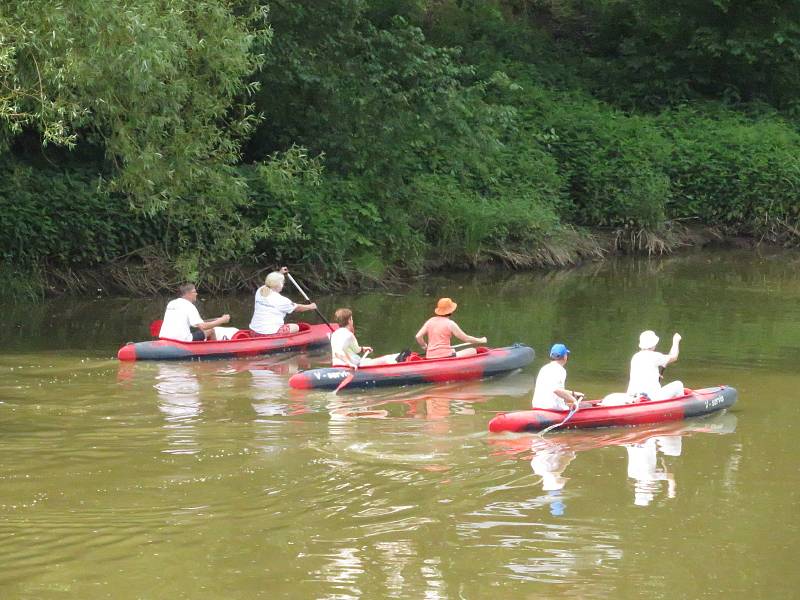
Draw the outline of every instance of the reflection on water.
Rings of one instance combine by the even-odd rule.
[[[666,482],[666,498],[671,499],[677,495],[677,484],[673,472],[668,468],[664,456],[673,459],[681,456],[684,437],[704,433],[729,434],[734,432],[736,427],[736,416],[731,414],[721,414],[705,419],[697,419],[693,421],[606,430],[564,432],[551,436],[534,435],[491,439],[490,444],[503,448],[500,453],[516,454],[531,450],[530,464],[534,474],[540,477],[541,488],[546,494],[553,516],[563,516],[565,507],[562,491],[570,479],[564,475],[567,468],[575,459],[578,453],[613,446],[623,446],[627,452],[627,477],[633,480],[633,503],[638,506],[648,506],[662,489],[662,482]],[[736,457],[731,460],[736,464]]]
[[[158,363],[154,387],[157,392],[159,409],[166,417],[164,428],[167,433],[168,448],[163,452],[173,454],[195,454],[199,449],[196,437],[197,419],[203,411],[200,401],[200,382],[191,365],[178,363]]]
[[[483,380],[391,388],[383,388],[338,395],[329,392],[320,397],[320,392],[305,393],[309,398],[324,397],[332,420],[340,420],[352,418],[410,418],[427,421],[443,421],[454,416],[470,416],[476,414],[475,405],[488,403],[495,397],[528,396],[532,393],[533,379],[528,373],[515,372],[507,375]],[[447,430],[447,423],[438,426],[432,423],[428,431]]]
[[[534,473],[541,477],[542,490],[547,493],[552,516],[563,516],[565,508],[561,492],[568,480],[563,474],[567,467],[577,455],[566,445],[557,442],[541,438],[533,440],[531,448],[533,452],[531,460],[531,467]]]
[[[291,394],[288,379],[294,374],[302,370],[311,368],[311,363],[307,354],[291,354],[287,356],[267,357],[256,360],[247,361],[240,369],[245,369],[250,373],[253,392],[251,404],[255,412],[262,417],[269,417],[305,414],[309,409],[302,400]]]
[[[666,481],[668,485],[667,492],[667,498],[675,498],[677,488],[674,474],[669,471],[662,457],[660,466],[658,460],[658,449],[665,456],[680,457],[682,445],[680,436],[657,436],[636,444],[625,444],[628,456],[628,477],[635,480],[634,489],[634,503],[638,506],[646,506],[650,504],[660,489],[659,482]]]

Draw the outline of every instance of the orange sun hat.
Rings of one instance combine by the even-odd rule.
[[[458,305],[449,297],[439,298],[435,311],[434,311],[436,315],[442,316],[447,315],[453,313],[456,309]]]

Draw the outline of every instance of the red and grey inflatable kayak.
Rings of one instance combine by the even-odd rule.
[[[187,342],[167,339],[129,343],[118,350],[118,359],[122,361],[149,360],[194,360],[253,356],[284,352],[300,351],[325,346],[329,343],[331,328],[324,324],[299,323],[301,331],[291,334],[279,334],[264,336],[253,336],[249,330],[241,330],[235,334],[231,340]]]
[[[705,415],[724,410],[734,405],[737,399],[737,390],[727,385],[694,390],[685,388],[684,395],[666,400],[653,401],[647,400],[624,405],[612,406],[600,406],[598,401],[583,403],[580,409],[561,427],[565,429],[636,425],[650,423],[660,423]],[[534,409],[530,410],[499,414],[490,421],[488,429],[492,432],[535,432],[561,422],[567,417],[568,411]]]
[[[494,348],[478,347],[476,355],[461,357],[434,359],[420,359],[385,365],[364,366],[355,371],[352,381],[348,384],[348,388],[377,387],[473,380],[509,372],[526,366],[534,360],[534,350],[530,347],[519,343],[508,347]],[[290,386],[297,389],[336,389],[343,379],[353,373],[352,369],[340,367],[307,370],[296,374],[289,379]]]

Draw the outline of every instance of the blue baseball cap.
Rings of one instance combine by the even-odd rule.
[[[550,359],[560,359],[569,354],[570,352],[568,348],[564,344],[560,343],[556,343],[551,347],[550,352]]]

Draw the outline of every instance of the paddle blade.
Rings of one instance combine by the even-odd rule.
[[[153,338],[158,338],[163,321],[164,320],[154,320],[150,325],[149,330]]]
[[[355,371],[348,374],[340,383],[335,390],[334,393],[337,393],[344,388],[354,379]]]

